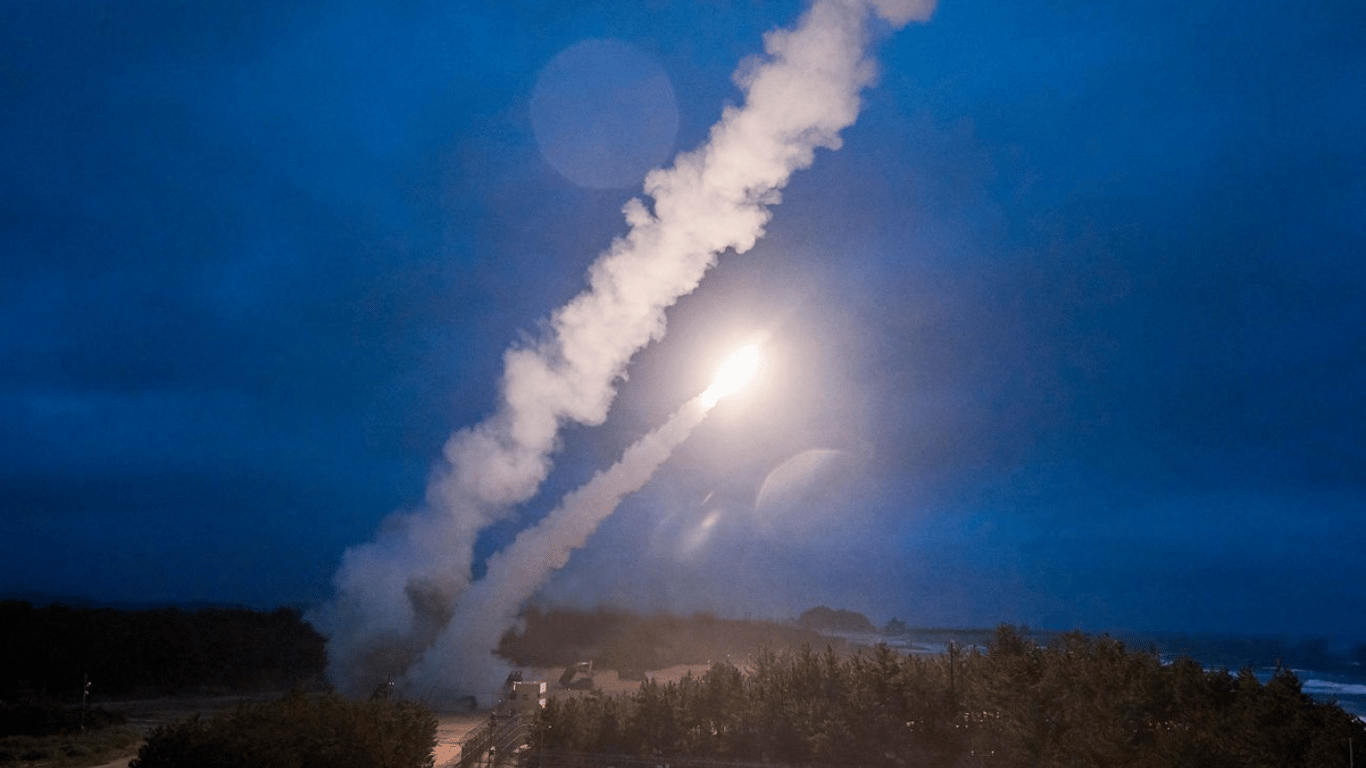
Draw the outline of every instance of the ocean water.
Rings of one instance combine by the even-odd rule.
[[[1300,681],[1303,691],[1318,700],[1335,702],[1345,710],[1366,722],[1366,674],[1359,668],[1353,673],[1323,672],[1291,668]],[[1264,681],[1274,674],[1275,668],[1263,668],[1257,670],[1258,677]]]

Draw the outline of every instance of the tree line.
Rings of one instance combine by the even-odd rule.
[[[141,747],[129,768],[431,768],[439,721],[428,709],[414,702],[375,700],[351,701],[335,694],[305,695],[297,690],[274,702],[240,705],[236,710],[210,718],[196,716],[156,728]]]
[[[714,663],[705,673],[665,684],[647,680],[635,694],[553,699],[542,712],[530,755],[558,755],[558,765],[573,763],[566,755],[593,753],[646,757],[830,766],[1172,766],[1176,765],[1283,768],[1348,765],[1353,751],[1366,754],[1366,726],[1335,704],[1319,703],[1303,692],[1294,673],[1282,669],[1264,684],[1247,667],[1238,673],[1206,669],[1187,656],[1167,665],[1154,650],[1134,651],[1115,639],[1069,632],[1039,646],[1013,627],[1001,626],[983,650],[951,650],[940,656],[902,655],[884,645],[850,655],[810,649],[759,653],[742,666]]]
[[[259,611],[243,608],[210,608],[187,610],[174,607],[140,610],[60,605],[35,606],[25,601],[0,601],[0,637],[4,637],[5,653],[0,655],[0,700],[11,702],[39,699],[79,700],[86,680],[90,683],[90,696],[160,695],[186,691],[255,689],[286,686],[321,678],[325,665],[324,639],[293,608]]]
[[[643,616],[627,611],[602,608],[590,612],[531,606],[522,613],[519,627],[504,634],[497,654],[518,667],[562,667],[591,658],[597,668],[617,670],[622,679],[643,679],[646,670],[656,670],[679,664],[703,664],[732,655],[756,652],[764,648],[795,648],[824,641],[843,649],[844,641],[824,637],[814,629],[766,621],[724,619],[705,612],[685,617],[666,614]]]

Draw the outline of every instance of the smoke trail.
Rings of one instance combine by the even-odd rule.
[[[860,92],[873,79],[874,67],[864,54],[872,15],[898,27],[913,19],[928,19],[935,0],[816,0],[794,29],[772,31],[764,38],[768,59],[745,63],[735,77],[746,96],[743,108],[727,108],[703,148],[678,156],[673,167],[648,174],[644,189],[653,206],[634,198],[623,209],[630,230],[589,268],[589,288],[552,315],[544,337],[505,352],[501,402],[492,417],[451,437],[420,509],[391,516],[374,541],[347,550],[335,578],[336,598],[309,617],[328,636],[329,678],[341,691],[358,695],[387,677],[399,676],[441,633],[469,582],[477,533],[532,496],[547,475],[563,421],[597,425],[604,420],[627,362],[636,351],[664,334],[666,308],[694,289],[722,250],[747,251],[757,240],[792,171],[811,165],[817,147],[839,148],[839,132],[855,122]]]
[[[504,631],[513,626],[522,604],[538,590],[550,573],[566,565],[572,551],[582,547],[601,522],[614,512],[626,496],[642,488],[709,412],[716,402],[699,395],[679,409],[661,426],[629,447],[617,463],[565,497],[561,504],[535,526],[522,531],[508,547],[488,559],[486,575],[463,594],[447,629],[408,674],[402,689],[420,695],[431,691],[430,681],[460,680],[465,690],[486,693],[496,691],[509,670],[493,654]]]

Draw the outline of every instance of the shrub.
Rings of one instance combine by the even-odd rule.
[[[376,700],[351,701],[335,695],[315,696],[294,693],[273,703],[239,706],[234,712],[207,720],[197,716],[153,730],[129,768],[382,768],[432,767],[437,723],[431,712],[417,703]]]

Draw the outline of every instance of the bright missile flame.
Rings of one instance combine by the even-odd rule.
[[[752,379],[757,369],[759,360],[758,346],[750,345],[741,348],[731,355],[718,370],[711,384],[701,397],[706,407],[712,407],[720,399],[741,389]]]

